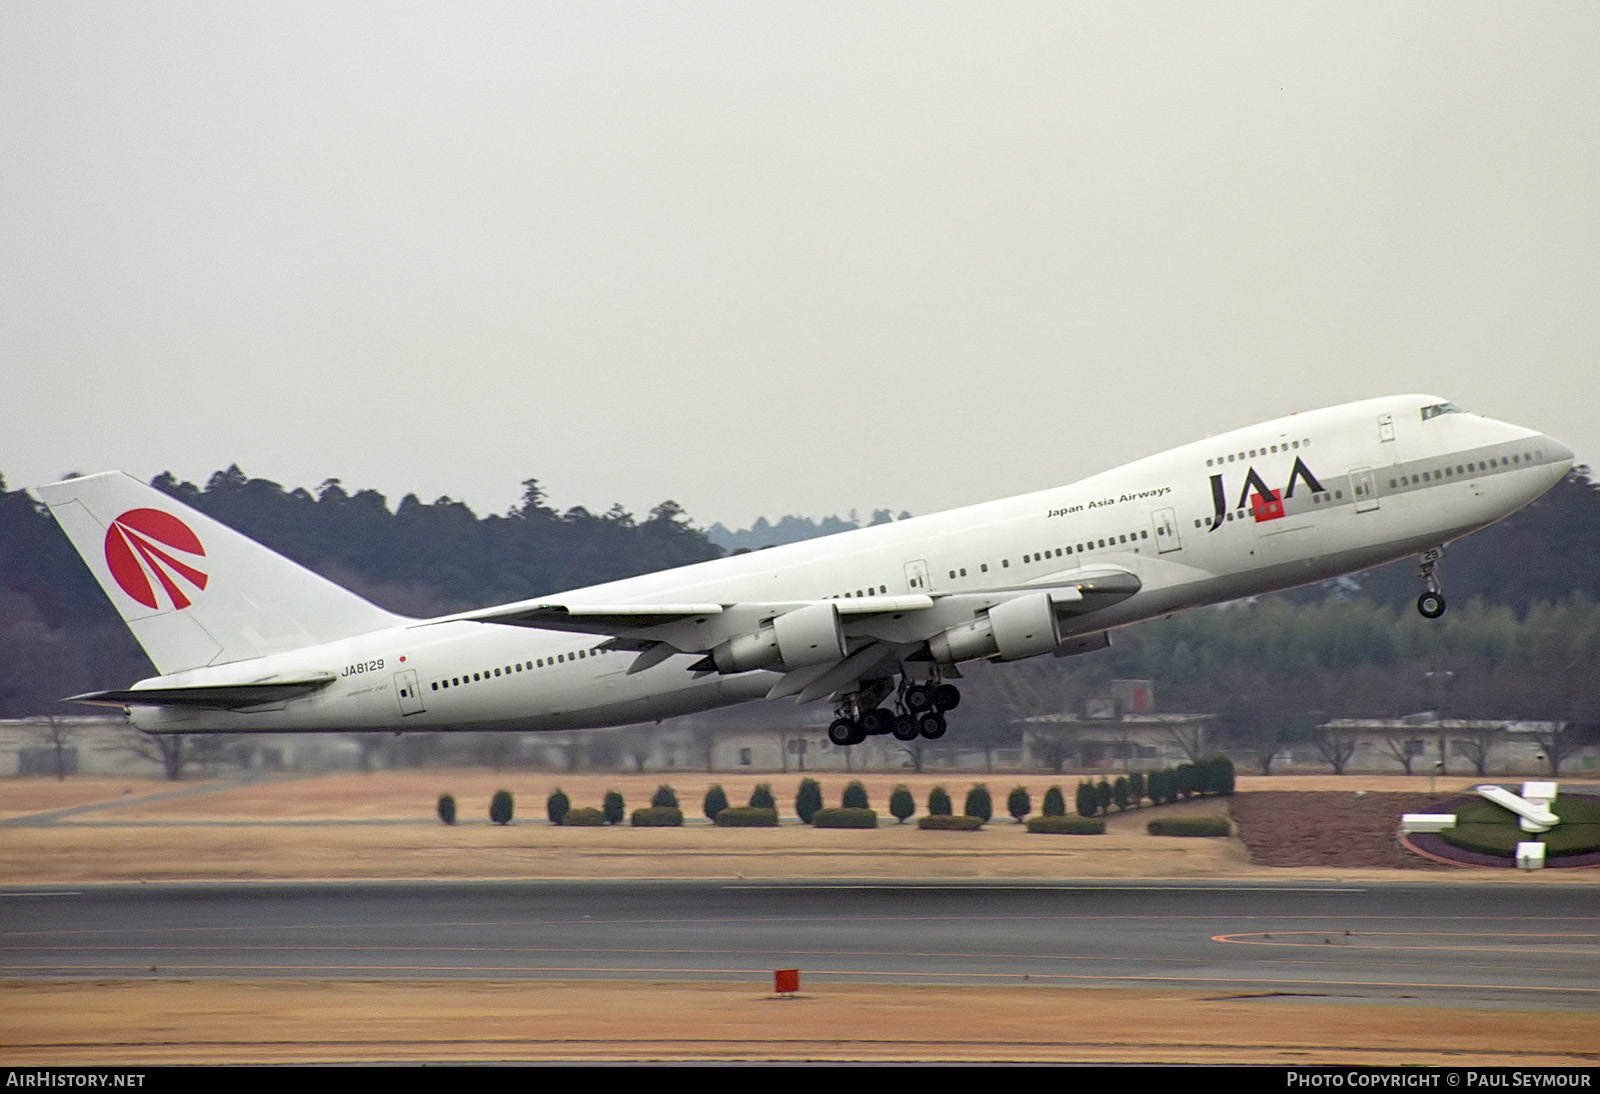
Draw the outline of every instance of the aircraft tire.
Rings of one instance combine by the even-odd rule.
[[[947,729],[947,721],[941,713],[929,712],[919,718],[917,723],[920,736],[933,741],[943,736]]]
[[[908,742],[917,738],[919,731],[917,718],[909,714],[901,714],[894,718],[891,729],[892,736],[897,740],[904,742]]]
[[[881,707],[864,712],[857,724],[860,737],[885,735],[891,732],[893,724],[894,716],[891,711]]]
[[[931,709],[934,705],[934,689],[928,685],[914,685],[907,689],[905,696],[905,705],[912,715],[918,715]]]
[[[934,705],[937,711],[941,713],[947,712],[958,707],[961,700],[960,690],[951,684],[940,684],[934,691]]]
[[[1417,610],[1425,619],[1437,619],[1445,613],[1446,607],[1445,599],[1442,594],[1430,591],[1422,594],[1417,601]]]
[[[828,729],[827,734],[831,743],[837,746],[846,746],[856,743],[859,738],[857,737],[858,729],[855,723],[847,719],[841,718],[831,723]]]

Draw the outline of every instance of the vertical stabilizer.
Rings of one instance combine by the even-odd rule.
[[[402,620],[222,524],[123,473],[113,472],[72,479],[35,489],[162,675],[289,651],[391,626]]]

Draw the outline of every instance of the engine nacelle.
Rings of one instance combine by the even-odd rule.
[[[1053,598],[1049,593],[1041,592],[1015,598],[994,606],[984,615],[947,629],[929,640],[929,648],[936,662],[951,664],[966,660],[991,657],[1003,661],[1018,660],[1053,651],[1061,642]]]
[[[783,671],[831,662],[843,658],[846,652],[842,627],[836,606],[830,602],[819,602],[781,615],[751,634],[736,636],[713,649],[711,656],[719,672],[734,673],[760,669]]]

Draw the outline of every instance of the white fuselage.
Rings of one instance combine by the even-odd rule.
[[[577,590],[558,597],[563,604],[771,603],[871,596],[932,596],[934,605],[906,616],[846,625],[846,633],[912,643],[966,619],[994,593],[1057,586],[1081,568],[1112,567],[1138,575],[1138,593],[1066,623],[1062,639],[1099,632],[1180,610],[1313,582],[1416,554],[1499,520],[1548,491],[1572,466],[1571,450],[1538,432],[1449,409],[1424,418],[1426,398],[1398,396],[1291,416],[1166,451],[1067,486]],[[188,686],[332,673],[339,679],[314,694],[246,712],[132,706],[129,715],[139,728],[166,732],[469,728],[568,729],[645,721],[762,697],[778,677],[774,672],[696,673],[691,655],[678,655],[630,675],[633,652],[598,650],[605,635],[552,632],[486,622],[422,620],[318,646],[156,678],[141,685]]]

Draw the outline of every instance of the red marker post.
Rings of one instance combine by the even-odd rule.
[[[774,976],[775,980],[775,991],[780,994],[794,994],[799,992],[799,969],[786,969],[784,970],[775,970]]]

